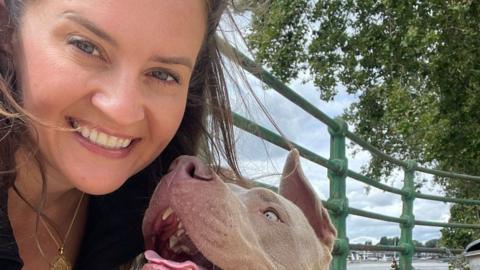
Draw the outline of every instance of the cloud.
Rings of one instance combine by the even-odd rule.
[[[273,90],[266,90],[261,83],[248,76],[255,93],[284,134],[291,140],[326,158],[329,157],[330,136],[325,125],[301,109]],[[237,145],[240,161],[240,166],[247,177],[253,177],[266,176],[261,180],[277,186],[287,153],[288,152],[243,131],[236,129],[237,137]],[[400,217],[402,210],[401,196],[372,188],[367,193],[365,184],[349,178],[347,182],[347,196],[349,200],[350,207],[394,217]],[[347,234],[352,243],[358,242],[363,243],[365,239],[371,240],[375,243],[383,236],[393,237],[400,236],[400,228],[398,224],[349,215],[347,219]],[[295,81],[290,86],[300,95],[332,118],[341,115],[345,109],[357,100],[356,96],[350,95],[340,88],[339,93],[332,102],[324,102],[320,100],[318,92],[312,84],[303,84],[299,81]],[[233,106],[236,112],[274,131],[274,127],[264,115],[249,91],[242,87],[241,91],[237,90],[231,93]],[[417,219],[444,222],[448,221],[450,205],[445,203],[416,199],[414,206],[414,214]],[[329,199],[329,182],[326,169],[303,158],[302,163],[305,174],[310,180],[316,191],[322,199]],[[352,149],[348,149],[347,154],[350,169],[360,173],[362,165],[367,164],[370,159],[370,154],[365,151],[359,151],[356,155],[352,155]],[[423,242],[431,239],[440,237],[440,228],[436,227],[416,226],[413,232],[414,239]],[[398,188],[402,187],[403,171],[396,171],[388,184]],[[440,188],[432,184],[427,184],[421,189],[422,193],[435,194],[442,192]]]

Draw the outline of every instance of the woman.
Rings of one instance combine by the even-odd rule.
[[[200,149],[209,163],[223,153],[232,167],[236,168],[229,107],[220,58],[214,34],[226,5],[224,0],[0,0],[0,105],[0,171],[0,269],[20,269],[23,261],[23,269],[47,269],[72,264],[75,269],[114,269],[130,261],[143,250],[141,227],[142,216],[153,188],[172,160],[182,154],[197,155]]]

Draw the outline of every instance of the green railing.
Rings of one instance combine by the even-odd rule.
[[[400,269],[405,270],[413,269],[412,260],[414,252],[445,253],[462,253],[461,249],[421,248],[413,246],[412,232],[415,225],[458,228],[480,229],[480,225],[474,224],[446,223],[416,220],[413,213],[414,201],[418,198],[437,201],[474,205],[480,205],[480,201],[476,200],[444,197],[419,193],[414,190],[414,172],[421,172],[437,176],[474,181],[480,181],[480,177],[430,169],[419,166],[412,160],[402,161],[387,155],[349,131],[345,122],[341,119],[332,119],[254,62],[228,44],[223,42],[222,49],[226,56],[239,63],[244,69],[327,126],[330,134],[330,155],[329,159],[322,157],[299,145],[293,143],[303,157],[328,169],[328,177],[330,181],[330,196],[328,200],[323,202],[329,213],[338,233],[333,252],[333,259],[331,269],[338,270],[347,269],[347,258],[350,250],[389,251],[396,251],[400,253]],[[346,157],[346,138],[360,146],[374,155],[402,168],[404,172],[404,180],[402,189],[391,187],[348,169],[348,161]],[[393,217],[349,207],[349,203],[346,194],[346,182],[347,176],[351,178],[384,191],[400,195],[403,203],[402,213],[400,217]],[[398,223],[401,231],[399,246],[378,246],[350,244],[347,235],[346,219],[349,214],[384,221]],[[262,138],[271,143],[288,150],[289,146],[283,137],[237,114],[234,114],[234,123],[238,128]]]

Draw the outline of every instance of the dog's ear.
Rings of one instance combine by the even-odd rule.
[[[305,176],[300,165],[300,159],[298,150],[294,149],[289,154],[286,161],[282,175],[282,180],[280,184],[279,193],[286,198],[297,205],[304,213],[320,241],[332,250],[336,236],[336,230],[331,223],[326,209],[324,208],[314,190]]]

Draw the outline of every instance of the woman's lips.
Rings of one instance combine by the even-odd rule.
[[[137,143],[139,141],[132,141],[129,146],[125,148],[117,149],[108,149],[92,142],[89,140],[85,138],[78,132],[73,132],[74,138],[84,147],[91,152],[109,158],[125,158],[130,153]]]
[[[68,124],[76,131],[72,132],[79,143],[90,151],[96,154],[111,158],[122,158],[127,156],[136,143],[137,143],[141,140],[125,136],[120,137],[107,133],[103,130],[98,128],[93,128],[85,123],[69,116],[67,119]]]

